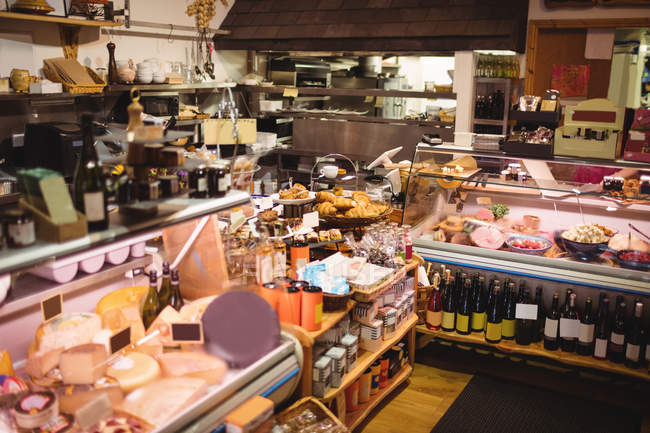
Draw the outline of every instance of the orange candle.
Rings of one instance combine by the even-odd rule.
[[[323,306],[323,293],[321,287],[311,286],[303,288],[302,294],[301,313],[301,326],[308,331],[315,331],[321,329],[322,324]]]
[[[278,314],[280,322],[292,323],[296,325],[301,325],[301,294],[300,289],[294,286],[289,286],[285,288],[277,288],[278,296]]]
[[[290,251],[291,259],[292,277],[295,281],[298,277],[297,271],[305,267],[309,262],[309,248],[308,244],[304,243],[299,243],[291,246]]]

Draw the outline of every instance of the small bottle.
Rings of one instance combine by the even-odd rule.
[[[158,313],[167,306],[170,305],[170,301],[172,296],[171,277],[170,271],[170,267],[169,263],[165,261],[162,266],[162,280],[160,289],[158,293],[159,303],[159,309]]]
[[[455,316],[456,310],[455,310],[454,287],[454,283],[453,279],[449,276],[450,270],[447,270],[447,275],[449,278],[445,283],[446,286],[444,294],[442,315],[441,324],[442,330],[446,332],[453,332],[455,329]]]
[[[561,340],[561,350],[565,352],[575,352],[577,348],[577,336],[573,336],[571,332],[565,333],[562,328],[564,325],[570,329],[574,328],[574,323],[579,321],[578,314],[575,309],[575,301],[576,297],[575,293],[571,293],[569,301],[569,306],[567,311],[563,313],[560,322],[560,334],[566,334]]]
[[[487,316],[484,290],[485,284],[485,278],[481,276],[474,292],[473,306],[471,320],[471,331],[475,333],[484,332],[486,324]]]
[[[273,278],[277,278],[286,277],[286,247],[285,243],[281,240],[277,240],[273,246],[274,251],[273,256]]]
[[[551,308],[546,317],[544,332],[544,348],[547,350],[557,350],[559,343],[559,321],[560,317],[559,306],[559,294],[556,292],[553,297]]]
[[[603,294],[601,294],[601,298],[599,311],[596,324],[595,333],[594,358],[603,360],[607,358],[607,350],[609,339],[609,330],[608,321],[609,313],[609,299]]]
[[[169,303],[172,307],[178,311],[180,311],[184,304],[184,303],[180,289],[179,274],[179,270],[175,269],[171,271],[171,295]]]
[[[533,340],[533,335],[535,331],[536,319],[524,319],[516,318],[516,343],[519,345],[529,345]],[[525,288],[522,297],[519,303],[522,304],[530,304],[530,298],[528,290]]]
[[[615,318],[609,340],[607,352],[608,359],[617,363],[623,363],[625,356],[625,316],[626,304],[622,300],[619,304],[615,314]]]
[[[150,281],[149,284],[149,289],[143,305],[142,316],[145,329],[148,329],[157,316],[160,309],[157,287],[157,270],[151,270],[149,277]]]
[[[466,277],[459,301],[459,305],[456,317],[456,332],[462,335],[466,335],[470,333],[470,323],[469,325],[471,311],[470,306],[471,280]]]
[[[544,332],[545,321],[546,317],[543,299],[543,289],[540,285],[536,289],[535,299],[535,303],[538,307],[537,313],[537,317],[534,335],[533,336],[533,341],[536,342],[542,341]]]
[[[272,245],[265,230],[261,230],[260,235],[260,241],[258,244],[256,251],[256,271],[257,283],[261,285],[272,282],[273,278],[273,260],[274,250]]]
[[[568,313],[569,309],[569,305],[570,297],[573,292],[572,289],[567,289],[566,292],[565,301],[563,305],[560,310],[560,318],[564,317]],[[560,322],[560,347],[562,347],[562,343],[563,339],[561,329],[561,319]]]
[[[576,352],[580,355],[587,356],[593,355],[594,351],[594,340],[595,322],[592,313],[592,301],[590,297],[587,297],[583,314],[580,320],[579,331],[578,344]]]
[[[436,272],[433,278],[433,284],[434,288],[431,295],[427,306],[426,317],[426,325],[428,329],[434,330],[438,330],[441,328],[442,316],[442,301],[440,292],[440,275]]]
[[[412,256],[413,244],[411,234],[411,226],[409,225],[405,225],[401,227],[404,229],[405,249],[405,259],[408,263],[412,260]]]
[[[508,301],[504,303],[505,307],[503,319],[502,324],[502,338],[508,340],[512,340],[515,338],[516,326],[516,314],[515,285],[512,281],[509,285],[508,295],[509,297]]]
[[[501,302],[499,301],[500,289],[497,283],[490,292],[490,294],[488,301],[488,310],[485,336],[485,340],[490,343],[495,344],[500,343],[502,336],[502,321],[500,311]]]
[[[625,365],[629,368],[635,369],[640,367],[640,351],[642,343],[642,322],[643,304],[640,302],[636,302],[635,305],[634,315],[632,319],[626,339],[625,360]]]

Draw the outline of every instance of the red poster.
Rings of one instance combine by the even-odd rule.
[[[588,85],[590,73],[590,65],[560,65],[554,64],[552,72],[552,88],[560,91],[560,97],[588,97]]]

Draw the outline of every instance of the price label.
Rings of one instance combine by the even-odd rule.
[[[43,320],[45,322],[49,321],[58,317],[62,314],[62,294],[58,293],[54,295],[41,301],[41,308]]]
[[[579,320],[574,319],[560,318],[560,336],[568,338],[578,338],[579,334]]]
[[[103,419],[113,415],[113,407],[107,393],[102,393],[97,397],[78,409],[74,414],[74,419],[84,431],[89,429]]]
[[[277,215],[283,215],[283,209],[284,209],[283,205],[278,205],[274,207],[271,209],[275,211],[279,214]]]
[[[516,306],[516,319],[522,319],[535,320],[537,319],[538,305],[536,304],[521,304],[517,303]]]
[[[131,342],[131,330],[130,326],[117,333],[110,338],[110,346],[111,354],[113,354],[128,346]]]
[[[319,214],[318,210],[313,212],[303,214],[303,227],[311,227],[309,228],[317,227],[319,224]]]
[[[189,322],[187,323],[171,323],[171,329],[172,341],[175,343],[203,343],[203,337],[202,326],[201,322]]]
[[[295,98],[299,96],[298,95],[299,93],[297,88],[293,87],[287,87],[289,88],[285,88],[283,92],[283,97]]]
[[[230,231],[233,232],[237,230],[246,220],[246,219],[242,210],[238,210],[230,214],[230,218],[231,226]]]
[[[270,209],[273,207],[273,201],[271,197],[263,197],[261,200],[260,204],[260,208],[263,210]]]
[[[364,103],[372,103],[374,100],[374,96],[366,96],[364,99]]]

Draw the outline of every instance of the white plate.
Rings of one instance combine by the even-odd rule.
[[[309,192],[309,197],[305,199],[292,199],[288,200],[279,198],[279,193],[272,194],[271,197],[275,203],[286,205],[292,205],[305,204],[311,202],[315,200],[315,192]]]

